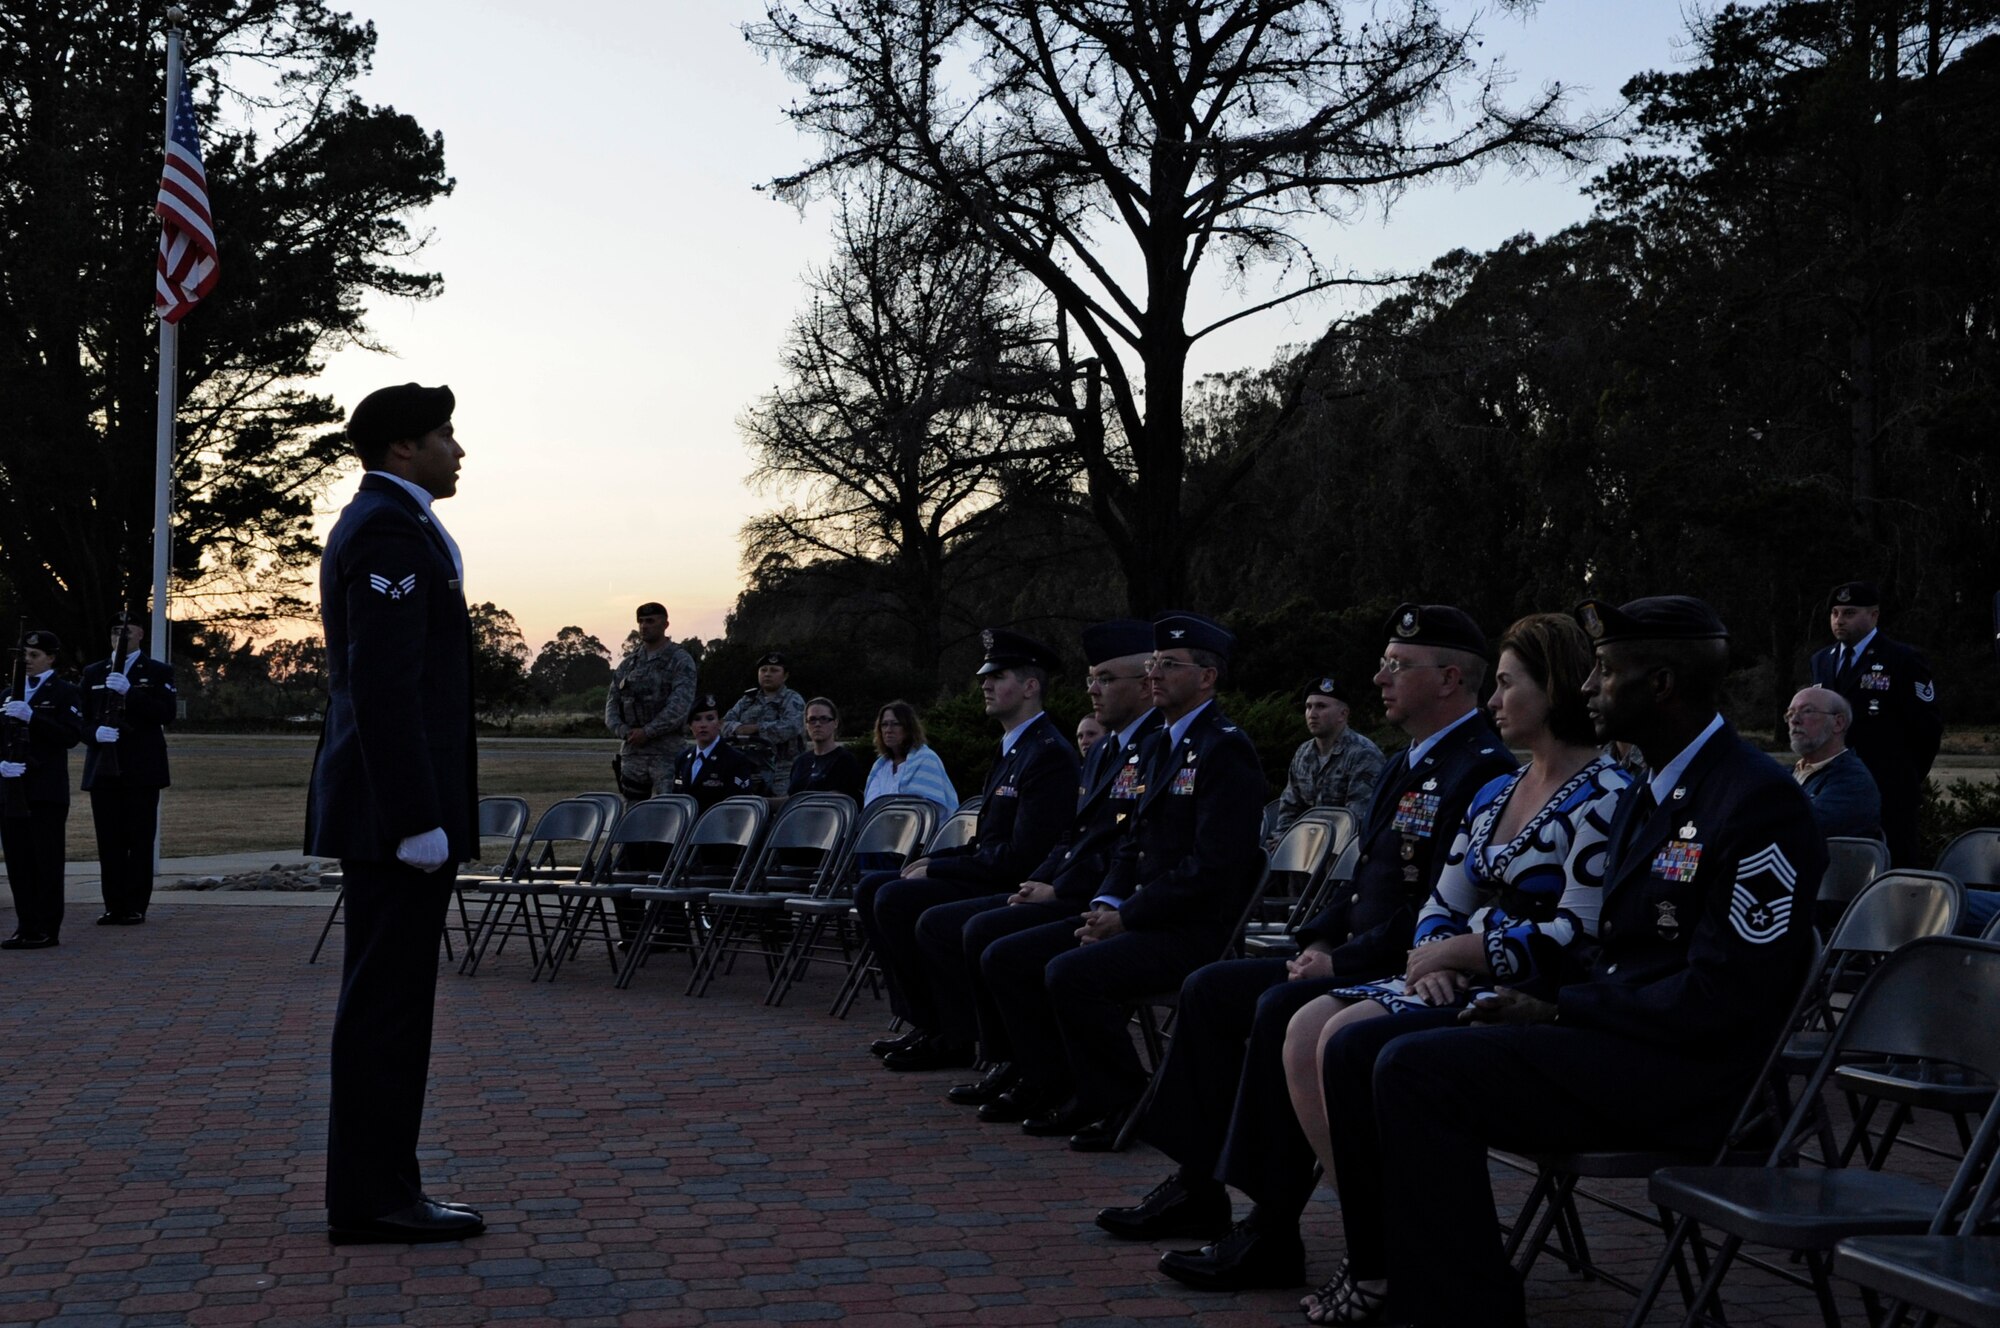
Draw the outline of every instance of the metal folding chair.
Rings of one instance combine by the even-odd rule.
[[[701,904],[713,891],[730,889],[755,864],[755,848],[769,821],[769,803],[759,795],[729,797],[709,807],[686,835],[686,847],[677,854],[671,875],[659,886],[638,886],[629,897],[646,905],[637,933],[630,939],[625,961],[614,984],[620,989],[627,988],[650,955],[654,941],[670,913],[686,925],[692,959],[700,947]]]
[[[1968,888],[2000,890],[2000,828],[1984,827],[1963,832],[1948,843],[1935,864],[1935,870],[1952,876]]]
[[[541,949],[548,939],[547,920],[542,911],[542,899],[554,896],[560,885],[583,879],[591,865],[591,856],[602,835],[604,811],[599,802],[568,798],[545,809],[516,859],[513,870],[497,880],[471,882],[464,887],[468,892],[485,896],[485,906],[473,928],[459,972],[474,976],[496,936],[500,943],[493,953],[500,954],[511,935],[522,935],[529,947],[531,959],[539,966]],[[562,863],[564,856],[574,856],[573,866]]]
[[[1815,919],[1823,932],[1830,932],[1847,906],[1878,876],[1890,868],[1890,858],[1886,844],[1880,840],[1856,837],[1834,836],[1826,840],[1829,862],[1816,898]]]
[[[764,1003],[778,1006],[811,962],[838,961],[854,973],[853,890],[858,881],[860,860],[909,862],[935,827],[936,806],[921,798],[890,797],[876,800],[863,809],[840,860],[814,893],[785,899],[783,908],[794,920],[790,945],[780,958]],[[835,943],[821,944],[829,925],[835,929]],[[845,1008],[837,999],[833,1013],[844,1016]]]
[[[832,1013],[837,1017],[845,1018],[864,984],[879,995],[881,974],[875,958],[874,945],[863,936],[854,954],[836,999]],[[957,810],[936,829],[917,855],[921,857],[940,851],[959,848],[971,843],[977,833],[978,811],[982,798],[974,797],[963,801]]]
[[[597,853],[596,868],[587,881],[560,885],[556,893],[559,912],[548,947],[543,951],[543,966],[550,981],[583,941],[585,931],[594,923],[601,935],[614,976],[620,966],[611,927],[617,916],[617,908],[639,886],[660,884],[672,870],[675,856],[697,816],[697,803],[687,794],[666,794],[631,805]],[[642,856],[659,858],[658,867],[634,867],[631,861]]]
[[[792,916],[783,908],[788,897],[817,894],[841,862],[842,851],[852,831],[856,812],[850,799],[836,802],[812,800],[786,805],[765,835],[756,863],[729,891],[711,893],[705,902],[708,924],[707,937],[698,953],[686,993],[703,996],[726,960],[733,969],[735,956],[749,951],[749,934],[754,932],[758,951],[764,957],[767,979],[773,978],[790,939],[786,925]]]

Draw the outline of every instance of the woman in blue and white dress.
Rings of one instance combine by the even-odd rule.
[[[1491,781],[1474,796],[1436,885],[1418,920],[1404,976],[1337,989],[1301,1008],[1290,1024],[1284,1054],[1292,1103],[1330,1178],[1335,1170],[1321,1064],[1327,1041],[1348,1022],[1393,1014],[1404,1015],[1412,1031],[1452,1023],[1477,992],[1501,985],[1547,991],[1581,974],[1577,944],[1595,936],[1603,883],[1605,848],[1617,800],[1631,779],[1598,747],[1581,690],[1592,664],[1589,640],[1569,615],[1531,615],[1515,623],[1502,640],[1490,707],[1503,740],[1531,755],[1519,770]],[[1364,1270],[1344,1267],[1340,1279],[1301,1302],[1309,1319],[1326,1323],[1365,1322],[1379,1305],[1380,1285]]]

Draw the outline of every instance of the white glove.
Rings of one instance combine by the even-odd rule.
[[[445,865],[449,856],[448,838],[441,827],[406,838],[399,843],[396,853],[398,860],[411,867],[424,872],[433,872]]]
[[[0,761],[0,778],[14,779],[24,776],[27,768],[25,762],[14,762]]]
[[[10,700],[5,703],[4,714],[10,718],[25,722],[31,721],[33,714],[33,707],[25,700]]]
[[[117,727],[105,726],[98,726],[95,731],[94,740],[101,745],[109,745],[116,744],[120,737],[120,731]]]
[[[132,685],[130,679],[122,673],[113,671],[107,674],[104,684],[107,689],[120,695],[124,695],[130,691]]]

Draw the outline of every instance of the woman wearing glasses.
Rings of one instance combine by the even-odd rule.
[[[1605,847],[1618,797],[1631,781],[1597,745],[1581,689],[1592,665],[1590,642],[1572,617],[1542,614],[1516,621],[1502,640],[1490,710],[1507,745],[1531,752],[1528,764],[1487,784],[1474,796],[1416,928],[1404,976],[1334,990],[1302,1007],[1289,1025],[1284,1053],[1288,1086],[1299,1121],[1330,1177],[1338,1177],[1331,1136],[1341,1123],[1330,1118],[1323,1079],[1326,1047],[1339,1030],[1361,1020],[1400,1015],[1410,1032],[1450,1024],[1478,992],[1500,986],[1547,992],[1581,974],[1576,945],[1595,934],[1603,881]],[[1349,1255],[1331,1281],[1300,1303],[1311,1322],[1365,1324],[1379,1316],[1386,1291],[1386,1250],[1373,1223],[1349,1220]],[[1373,1212],[1367,1197],[1343,1189],[1343,1212]]]
[[[864,805],[879,797],[897,794],[923,796],[938,805],[940,818],[948,818],[956,811],[959,799],[940,758],[926,743],[923,727],[914,709],[906,701],[894,700],[881,707],[874,728],[874,744],[878,755],[866,779]]]
[[[839,710],[829,698],[815,697],[805,704],[803,720],[807,747],[793,760],[788,785],[788,793],[833,792],[844,794],[859,804],[862,800],[865,777],[858,758],[838,741]]]

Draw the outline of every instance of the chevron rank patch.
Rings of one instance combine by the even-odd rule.
[[[397,580],[378,574],[370,573],[368,579],[370,587],[393,600],[397,600],[414,591],[416,584],[415,574],[409,574]]]
[[[1766,944],[1784,935],[1790,921],[1796,872],[1779,847],[1773,844],[1743,860],[1739,866],[1731,897],[1729,920],[1736,933],[1751,944]]]

